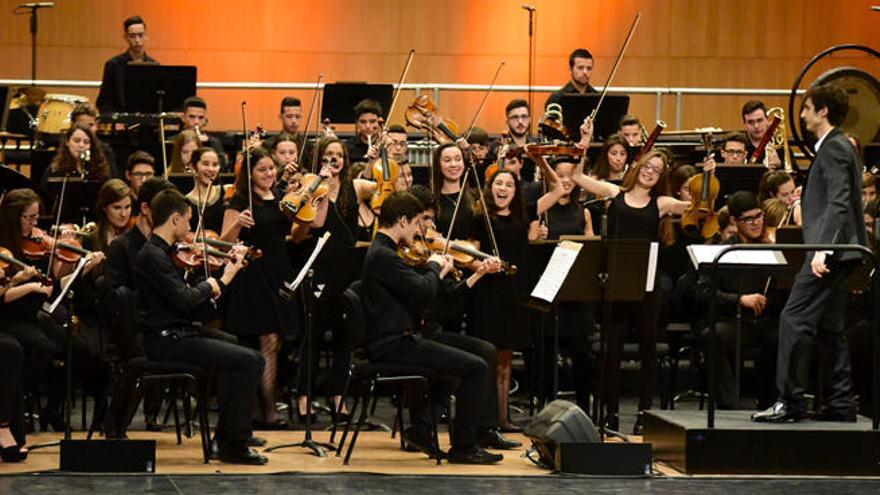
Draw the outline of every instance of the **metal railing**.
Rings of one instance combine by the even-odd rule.
[[[791,89],[670,87],[613,86],[608,88],[610,94],[645,95],[653,95],[655,99],[655,120],[663,120],[664,96],[673,96],[675,100],[674,129],[681,128],[683,109],[683,97],[688,96],[789,96]],[[260,82],[238,81],[236,82],[197,82],[197,88],[204,89],[308,90],[315,89],[316,82]],[[401,89],[415,91],[417,96],[423,91],[432,91],[435,102],[439,103],[442,92],[485,92],[490,86],[485,84],[419,83],[403,83]],[[82,88],[100,88],[100,81],[86,80],[58,80],[42,79],[33,81],[28,79],[0,79],[0,85],[22,86],[34,84],[38,86]],[[527,92],[529,88],[525,85],[496,85],[493,91],[504,92]],[[557,90],[559,86],[535,86],[531,89],[536,93],[551,93]],[[804,94],[805,90],[798,90],[799,95]],[[600,85],[597,90],[603,90]]]

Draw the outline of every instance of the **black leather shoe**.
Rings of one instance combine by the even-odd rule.
[[[612,413],[608,413],[604,419],[603,427],[608,430],[615,431],[615,432],[619,431],[619,418],[618,413],[614,412],[610,412]]]
[[[417,432],[411,427],[404,430],[401,434],[404,440],[404,450],[411,452],[420,451],[424,453],[433,459],[443,459],[445,456],[444,452],[435,446],[433,439],[430,435],[422,434]]]
[[[447,455],[448,462],[459,464],[494,464],[503,461],[503,455],[491,453],[481,448],[482,447],[476,447],[461,449],[451,449]]]
[[[255,451],[245,446],[224,447],[220,448],[218,455],[219,461],[227,463],[249,465],[263,465],[268,463],[268,459],[264,456],[259,454]]]
[[[643,413],[639,412],[636,419],[633,429],[633,435],[642,436],[644,430],[643,417]]]
[[[818,421],[853,423],[857,422],[857,415],[852,410],[844,411],[826,409],[816,414],[814,419]]]
[[[778,401],[772,406],[764,410],[752,414],[751,419],[755,422],[780,423],[797,422],[807,418],[806,411],[793,409],[790,405],[783,401]]]
[[[251,436],[247,441],[247,447],[262,447],[267,444],[267,440],[264,438],[255,436]]]
[[[522,443],[517,441],[512,440],[505,438],[499,430],[494,428],[489,428],[482,436],[479,443],[480,447],[484,448],[500,450],[512,450],[522,447]]]

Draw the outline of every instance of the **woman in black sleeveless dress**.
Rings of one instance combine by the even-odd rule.
[[[195,173],[193,177],[194,183],[193,189],[187,193],[186,197],[192,205],[193,209],[191,220],[191,230],[195,233],[199,227],[198,223],[201,217],[202,229],[211,230],[219,234],[222,228],[225,212],[225,198],[228,187],[218,183],[221,166],[219,155],[213,148],[203,147],[193,152],[192,161]]]
[[[297,302],[284,300],[278,292],[283,282],[291,280],[294,274],[287,253],[286,238],[294,236],[293,224],[279,209],[279,194],[275,189],[277,178],[275,166],[270,155],[258,147],[251,152],[251,179],[253,198],[253,211],[250,210],[246,172],[237,177],[236,194],[226,202],[222,238],[230,242],[241,241],[262,250],[262,257],[253,260],[230,285],[225,300],[224,330],[259,348],[266,362],[261,382],[260,393],[262,416],[256,423],[262,429],[286,427],[286,423],[278,417],[275,407],[275,392],[278,354],[281,346],[282,335],[299,330]]]
[[[636,162],[627,174],[621,186],[583,175],[583,161],[577,166],[572,178],[577,184],[597,196],[609,196],[614,198],[609,206],[607,238],[658,241],[660,218],[666,215],[681,215],[690,203],[660,194],[660,180],[667,168],[667,155],[659,150],[653,150]],[[614,303],[611,308],[611,322],[606,327],[607,350],[604,357],[602,392],[606,407],[608,426],[615,430],[619,425],[618,410],[620,387],[620,361],[624,338],[632,325],[637,329],[642,373],[640,391],[639,410],[650,409],[656,384],[656,352],[657,324],[660,302],[657,289],[647,292],[643,301],[635,303]],[[641,415],[639,414],[634,431],[641,434]]]

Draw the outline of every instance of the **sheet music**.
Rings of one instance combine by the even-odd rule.
[[[76,266],[74,270],[68,279],[68,283],[64,285],[58,297],[50,304],[48,301],[43,304],[42,309],[50,315],[54,313],[58,306],[63,300],[67,294],[71,285],[79,276],[83,268],[88,261],[85,256],[82,256]]]
[[[727,253],[719,260],[719,264],[734,265],[738,264],[743,265],[754,265],[783,266],[787,264],[784,255],[779,251],[768,249],[766,250],[732,251]],[[699,245],[695,244],[687,247],[692,262],[698,270],[700,264],[711,264],[719,252],[730,246],[725,244],[719,245]]]
[[[308,272],[329,238],[331,234],[329,231],[323,234],[323,236],[319,238],[313,251],[305,264],[292,282],[284,284],[289,291],[295,291],[302,282]]]
[[[646,281],[646,292],[652,292],[655,284],[656,271],[657,267],[659,248],[659,243],[655,241],[650,243],[649,257],[648,262]]]
[[[555,300],[559,290],[566,279],[570,270],[578,256],[583,245],[579,243],[568,241],[562,241],[556,247],[540,279],[531,293],[532,297],[551,303]]]

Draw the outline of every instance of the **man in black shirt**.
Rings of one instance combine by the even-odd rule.
[[[764,103],[758,100],[752,100],[747,102],[743,105],[741,113],[748,141],[746,149],[747,157],[751,156],[770,126],[770,121],[767,117],[767,109]],[[782,167],[783,150],[774,148],[768,143],[767,148],[768,152],[765,157],[768,168],[774,170]]]
[[[397,254],[397,244],[411,245],[420,228],[419,218],[425,207],[410,192],[395,192],[384,201],[379,217],[379,230],[365,258],[362,279],[367,327],[364,344],[370,359],[379,362],[421,366],[435,371],[440,377],[432,383],[455,383],[456,413],[448,460],[455,463],[485,464],[499,462],[504,457],[484,451],[477,443],[479,418],[486,402],[488,371],[485,361],[473,354],[424,338],[419,331],[419,314],[434,302],[437,295],[441,279],[447,275],[453,267],[452,257],[433,254],[429,259],[425,273],[420,273],[407,265]],[[411,404],[411,411],[414,425],[405,434],[406,441],[432,455],[440,455],[432,451],[428,408],[437,405]]]
[[[147,55],[145,49],[145,44],[147,40],[146,26],[145,21],[138,15],[127,18],[124,22],[124,37],[129,46],[125,52],[110,59],[105,63],[102,78],[102,82],[96,102],[97,106],[102,113],[125,111],[124,78],[125,66],[131,63],[152,63],[157,64],[158,62]]]
[[[571,75],[570,81],[564,86],[549,96],[545,103],[545,108],[549,105],[553,103],[559,104],[563,94],[582,94],[597,93],[596,89],[590,85],[590,78],[594,65],[594,60],[590,52],[582,47],[573,51],[569,58],[570,75]]]
[[[374,160],[380,156],[376,147],[371,148],[371,144],[376,144],[379,130],[379,118],[382,114],[382,109],[379,103],[373,100],[365,99],[356,105],[354,109],[355,115],[355,136],[345,141],[351,163]]]
[[[216,436],[219,446],[219,460],[226,462],[248,464],[265,464],[268,460],[247,447],[247,443],[252,434],[251,416],[264,363],[263,359],[257,351],[219,340],[200,337],[192,325],[194,311],[211,299],[219,297],[242,267],[244,248],[238,245],[232,249],[234,260],[227,263],[220,278],[211,277],[193,286],[187,285],[171,258],[174,253],[174,244],[185,239],[190,230],[191,205],[179,191],[170,189],[160,192],[152,201],[150,210],[154,224],[152,236],[141,249],[137,257],[136,277],[145,318],[143,322],[146,353],[150,359],[191,363],[206,369],[217,377],[217,388],[220,404],[220,415]]]

